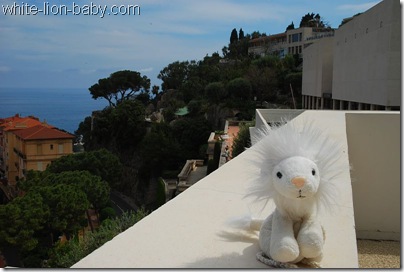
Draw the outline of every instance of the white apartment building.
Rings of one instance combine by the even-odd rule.
[[[399,0],[384,0],[358,16],[354,17],[335,31],[334,37],[323,40],[304,49],[303,74],[302,86],[303,104],[303,109],[378,110],[399,110],[401,105],[401,8]]]

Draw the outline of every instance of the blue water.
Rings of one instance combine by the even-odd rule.
[[[32,115],[38,117],[41,121],[45,120],[49,124],[72,133],[78,128],[79,124],[86,117],[91,115],[92,111],[97,110],[101,110],[109,104],[105,99],[94,100],[87,89],[61,89],[31,88],[0,88],[0,118],[10,117],[18,113],[22,116]]]

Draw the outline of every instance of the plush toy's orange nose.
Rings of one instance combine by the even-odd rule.
[[[304,186],[306,181],[306,179],[302,177],[296,177],[291,180],[291,182],[296,186],[294,187],[300,188]]]

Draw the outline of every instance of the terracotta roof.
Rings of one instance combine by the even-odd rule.
[[[36,126],[24,129],[17,130],[13,132],[13,133],[19,137],[24,140],[31,140],[52,139],[72,139],[76,136],[62,131],[55,128],[42,125],[38,125]]]
[[[51,128],[54,127],[47,124],[40,121],[39,122],[39,118],[33,116],[21,117],[17,114],[14,116],[0,119],[0,128],[1,126],[3,131],[8,131],[24,129],[39,125],[43,125]]]

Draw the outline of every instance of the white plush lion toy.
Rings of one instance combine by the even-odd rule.
[[[294,264],[301,262],[313,267],[321,267],[319,263],[323,256],[323,247],[325,240],[325,232],[318,216],[319,212],[330,212],[333,208],[337,195],[337,183],[343,168],[339,160],[343,152],[341,146],[312,125],[311,123],[299,127],[291,123],[281,126],[276,126],[269,130],[262,133],[259,141],[249,149],[254,158],[250,161],[252,165],[259,165],[260,173],[253,178],[253,184],[249,189],[248,196],[253,196],[257,200],[273,200],[276,209],[264,220],[250,220],[249,227],[256,228],[260,225],[259,234],[259,244],[262,251],[257,253],[257,259],[268,265],[276,267],[298,267]]]

